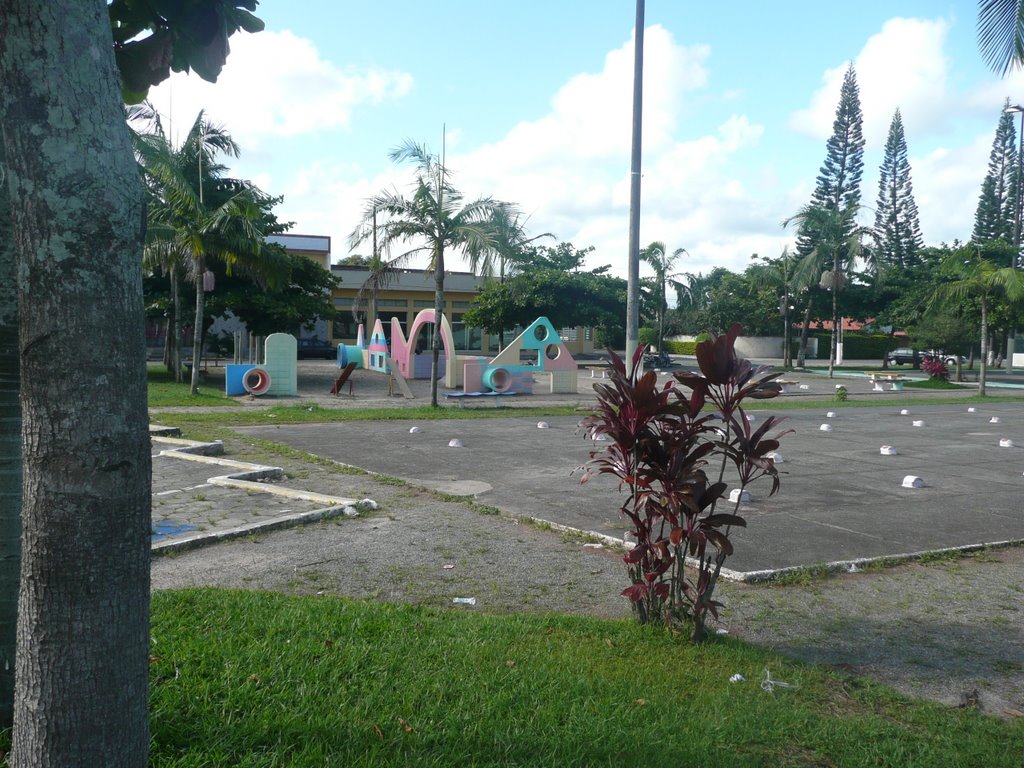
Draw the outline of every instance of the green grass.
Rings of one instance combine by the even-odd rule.
[[[155,593],[153,604],[151,694],[153,741],[151,765],[160,767],[241,766],[728,766],[1019,766],[1024,746],[1023,724],[904,699],[884,688],[822,669],[785,661],[770,652],[723,639],[698,648],[662,629],[638,627],[631,622],[555,616],[498,615],[311,597],[304,598],[206,589]],[[768,693],[758,685],[767,667],[774,678],[800,686]],[[747,679],[733,685],[727,680],[737,672]]]
[[[967,388],[965,386],[940,378],[930,378],[921,380],[907,382],[903,383],[905,388],[910,388],[936,390],[962,390]]]
[[[424,406],[369,408],[324,408],[312,402],[300,402],[293,404],[254,408],[243,411],[205,413],[161,413],[158,418],[162,424],[194,429],[292,423],[324,423],[362,421],[391,421],[463,420],[526,417],[545,417],[575,415],[582,418],[585,414],[577,410],[577,405],[556,405],[536,407],[469,409]]]
[[[148,404],[151,407],[228,406],[236,404],[231,400],[225,397],[222,392],[207,387],[201,386],[197,395],[190,395],[190,383],[179,384],[174,381],[163,363],[147,365],[148,383]]]

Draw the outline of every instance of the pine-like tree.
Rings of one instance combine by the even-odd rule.
[[[865,142],[862,129],[863,120],[855,71],[852,62],[845,73],[833,127],[833,134],[827,142],[825,159],[818,176],[815,190],[808,208],[816,208],[844,212],[838,218],[848,223],[848,230],[835,238],[840,242],[848,242],[854,236],[856,212],[860,204],[860,187],[863,170],[863,155]],[[796,242],[797,255],[801,259],[807,259],[817,250],[822,234],[814,226],[815,217],[807,217],[801,223]],[[803,365],[810,317],[815,292],[810,290],[804,316],[798,361],[799,366]],[[844,246],[836,251],[831,269],[838,270],[849,263],[849,254]],[[834,351],[830,369],[834,362]]]
[[[892,120],[881,167],[875,225],[878,241],[876,259],[887,265],[903,267],[916,266],[919,262],[917,253],[923,246],[920,230],[918,210],[914,199],[904,129],[899,109],[897,109]]]
[[[826,144],[826,156],[817,178],[816,186],[810,205],[830,209],[856,209],[860,203],[860,187],[863,170],[863,155],[865,142],[862,130],[863,120],[855,71],[852,62],[845,73],[833,128],[833,134]],[[797,254],[802,257],[814,250],[818,235],[805,226],[801,230],[797,240]]]
[[[1006,111],[1010,104],[1008,99],[1002,111],[993,143],[987,172],[979,199],[971,242],[981,243],[1000,238],[1012,243],[1013,235],[1015,202],[1017,198],[1016,181],[1016,133],[1012,114]]]

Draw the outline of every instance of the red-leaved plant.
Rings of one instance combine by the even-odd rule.
[[[763,475],[771,478],[771,495],[779,489],[779,477],[774,461],[766,455],[778,448],[783,432],[767,437],[780,421],[775,417],[766,418],[753,430],[741,405],[746,398],[763,399],[777,396],[782,388],[772,380],[779,376],[736,356],[734,345],[741,326],[735,324],[728,333],[697,344],[696,353],[701,373],[680,372],[659,388],[655,371],[642,372],[643,345],[636,352],[631,370],[612,352],[610,383],[596,386],[598,401],[594,414],[584,418],[579,426],[592,438],[603,433],[609,441],[608,447],[591,452],[581,483],[596,473],[612,474],[630,491],[619,511],[629,520],[636,543],[624,557],[632,584],[621,593],[631,599],[635,615],[641,623],[660,621],[676,625],[693,622],[693,639],[699,643],[707,637],[707,613],[718,619],[714,590],[725,559],[733,552],[729,529],[747,524],[738,514],[740,503],[727,501],[726,471],[732,465],[740,492]],[[729,510],[718,511],[720,500]]]
[[[927,356],[921,359],[921,369],[927,373],[930,378],[948,381],[949,377],[949,371],[946,365],[940,358],[932,356]]]

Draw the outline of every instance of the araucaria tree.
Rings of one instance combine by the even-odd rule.
[[[816,187],[808,207],[838,212],[848,229],[837,237],[832,237],[833,242],[850,242],[856,225],[855,220],[860,204],[860,187],[863,171],[863,155],[865,142],[862,129],[863,121],[855,72],[852,62],[844,75],[832,135],[826,144],[826,157],[818,175]],[[817,249],[821,232],[816,228],[817,218],[810,218],[801,223],[796,245],[798,258],[804,259]],[[810,291],[801,335],[800,356],[798,364],[802,365],[814,292]],[[835,255],[835,264],[848,263],[850,255],[843,246]],[[834,351],[829,368],[835,365]]]
[[[987,174],[982,184],[971,241],[977,245],[996,239],[1002,239],[1009,243],[1013,243],[1014,214],[1017,197],[1016,180],[1016,132],[1012,114],[1006,111],[1010,104],[1007,99],[1002,110],[991,150]]]
[[[435,276],[435,320],[439,325],[444,309],[445,252],[450,249],[462,250],[474,265],[494,244],[491,221],[495,207],[503,205],[489,198],[482,198],[463,204],[463,195],[449,182],[447,170],[437,156],[430,154],[424,146],[408,140],[390,153],[390,158],[398,163],[410,162],[416,167],[411,198],[386,190],[367,201],[361,224],[350,234],[350,244],[355,247],[373,235],[379,225],[378,247],[386,248],[397,242],[409,243],[413,247],[393,258],[392,263],[399,266],[419,254],[429,255],[429,268]],[[431,405],[436,407],[440,334],[435,332],[432,340]],[[385,218],[383,223],[374,224],[378,216]]]
[[[897,109],[892,120],[885,148],[884,158],[880,168],[879,193],[876,209],[875,228],[877,243],[875,258],[880,264],[903,268],[915,266],[919,263],[918,252],[923,246],[918,211],[913,192],[904,129],[899,109]]]

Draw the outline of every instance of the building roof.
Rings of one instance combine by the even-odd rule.
[[[434,291],[435,287],[434,275],[424,270],[398,270],[386,290]],[[363,266],[335,265],[331,267],[332,274],[341,280],[341,288],[357,289],[365,283],[370,274],[370,270]],[[484,278],[468,272],[447,272],[445,278],[445,291],[480,292]]]
[[[290,250],[324,253],[330,254],[330,236],[287,234],[278,234],[265,237],[267,242],[279,244]]]

